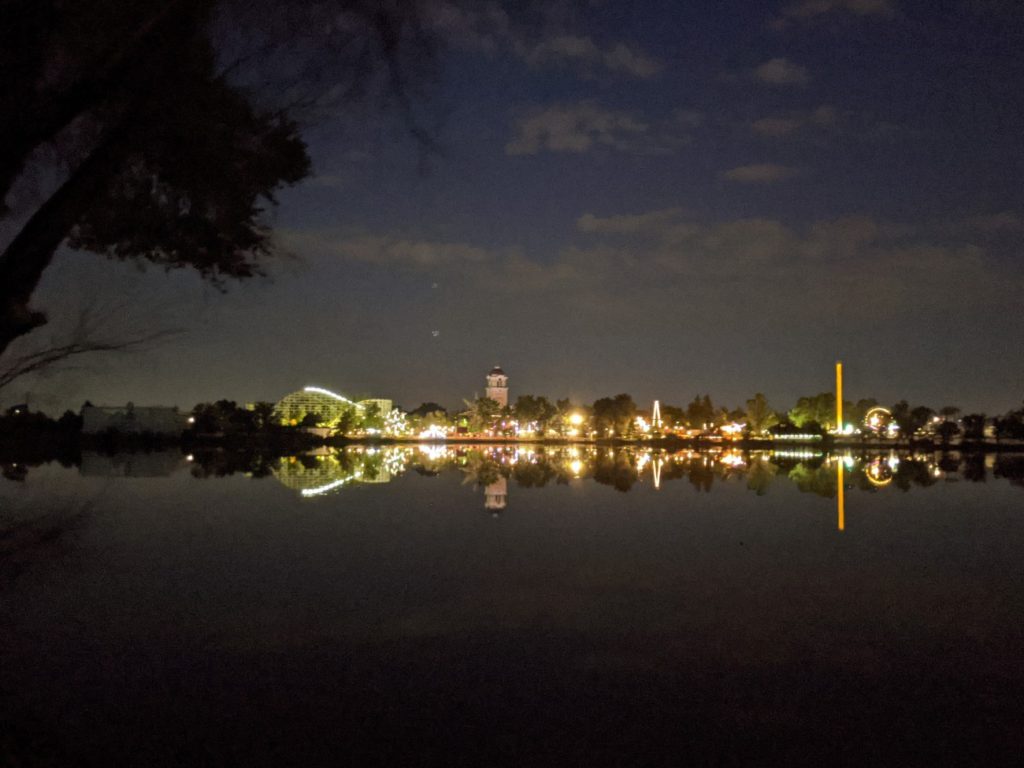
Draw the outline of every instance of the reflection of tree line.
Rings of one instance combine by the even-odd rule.
[[[831,498],[837,494],[836,461],[844,461],[844,485],[870,492],[889,485],[902,490],[953,481],[984,482],[989,479],[1003,479],[1024,488],[1024,456],[1017,454],[923,454],[869,453],[839,456],[797,452],[681,451],[673,453],[629,447],[585,446],[391,446],[353,446],[339,450],[324,449],[302,455],[281,456],[255,450],[237,451],[211,450],[188,455],[191,474],[196,478],[219,477],[240,473],[256,478],[273,476],[288,487],[308,494],[331,484],[334,488],[349,483],[384,483],[409,472],[431,477],[447,471],[462,472],[464,483],[484,488],[502,480],[519,488],[538,488],[586,479],[626,493],[639,483],[661,486],[673,481],[686,481],[696,492],[710,492],[716,484],[741,482],[758,495],[766,494],[776,482],[792,482],[800,491]],[[35,462],[0,462],[0,472],[7,480],[24,481]]]
[[[850,456],[811,456],[795,458],[771,453],[707,452],[683,451],[674,454],[628,448],[586,447],[557,447],[526,449],[519,447],[423,447],[391,446],[377,449],[350,449],[312,456],[280,458],[272,473],[287,486],[306,491],[347,482],[384,482],[410,471],[430,477],[446,471],[460,471],[464,483],[483,489],[504,482],[523,489],[568,484],[574,480],[590,480],[626,493],[639,483],[661,486],[672,481],[685,480],[698,492],[709,492],[719,483],[742,483],[758,495],[765,495],[775,482],[791,482],[802,492],[833,498],[837,495],[836,462],[844,461],[846,486],[870,492],[889,485],[902,490],[953,481],[985,482],[989,477],[1004,478],[1024,487],[1024,456],[945,455],[941,457],[886,454]]]

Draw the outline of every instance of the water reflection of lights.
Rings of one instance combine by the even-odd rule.
[[[436,461],[443,459],[449,455],[449,449],[442,445],[424,445],[422,444],[418,446],[419,452],[429,460]]]
[[[400,449],[390,449],[385,454],[383,461],[383,470],[390,475],[399,475],[405,472],[406,466],[407,453]]]
[[[742,454],[738,452],[728,452],[719,457],[719,461],[724,465],[731,468],[739,468],[744,466],[746,462]]]
[[[883,487],[889,485],[893,479],[893,469],[894,465],[889,461],[885,461],[879,458],[869,463],[865,468],[865,477],[871,484],[877,487]],[[899,465],[897,460],[896,465]]]
[[[782,450],[774,450],[769,453],[771,457],[783,459],[794,459],[798,460],[822,458],[824,455],[821,451],[805,450],[790,450],[784,449]]]
[[[358,479],[358,474],[353,476],[340,479],[326,485],[320,487],[308,489],[301,489],[300,494],[304,497],[312,497],[325,494],[342,486],[354,480]]]
[[[487,486],[501,477],[525,487],[585,478],[603,484],[650,482],[659,490],[663,481],[682,479],[723,482],[749,472],[752,487],[762,494],[767,485],[764,475],[774,476],[778,470],[800,484],[802,490],[836,498],[836,476],[849,483],[848,473],[865,476],[861,487],[882,487],[895,483],[897,474],[907,482],[924,486],[938,479],[957,476],[938,465],[934,454],[866,453],[839,452],[830,455],[804,448],[797,450],[771,450],[744,452],[733,448],[704,451],[685,449],[670,453],[647,447],[577,445],[485,445],[422,444],[416,445],[358,445],[340,451],[326,448],[304,455],[281,458],[273,472],[278,480],[305,498],[320,497],[350,486],[387,483],[415,469],[433,476],[448,468],[459,471],[476,484]],[[204,457],[195,455],[197,467]]]
[[[845,531],[845,494],[844,471],[844,462],[841,461],[837,463],[837,527],[839,531]]]

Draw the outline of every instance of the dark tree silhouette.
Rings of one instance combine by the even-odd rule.
[[[890,408],[894,420],[900,429],[901,440],[913,441],[916,432],[927,424],[934,414],[933,410],[925,406],[919,406],[911,408],[907,401],[902,400]]]
[[[400,0],[384,3],[359,0],[248,2],[225,0],[0,0],[0,216],[10,213],[4,205],[16,183],[39,165],[59,177],[54,190],[26,220],[0,256],[0,356],[14,340],[46,323],[46,314],[31,306],[32,295],[60,244],[121,259],[144,259],[169,268],[191,267],[213,281],[259,275],[261,262],[272,250],[271,233],[262,217],[278,189],[301,180],[311,168],[297,124],[282,102],[270,107],[243,85],[236,66],[228,77],[213,29],[219,13],[246,5],[249,20],[270,16],[282,20],[281,32],[262,36],[286,49],[289,37],[321,64],[326,60],[336,67],[333,81],[311,66],[297,68],[308,81],[306,100],[344,79],[351,94],[359,83],[381,81],[405,115],[411,115],[408,62],[403,50],[411,46],[420,61],[429,53],[428,36],[416,22],[420,4]],[[335,29],[321,40],[313,38],[314,14],[357,17],[362,23],[343,25],[355,52],[342,57]],[[410,129],[425,143],[429,137],[409,116]],[[47,162],[47,151],[58,147],[61,163]],[[263,30],[249,29],[255,39]]]
[[[610,431],[614,431],[616,436],[623,437],[630,431],[637,409],[631,396],[623,393],[612,397],[602,398],[594,402],[592,407],[593,415],[593,424],[602,436],[606,436]]]
[[[69,61],[55,84],[29,89],[23,81],[5,79],[3,103],[23,99],[16,111],[5,110],[0,133],[4,147],[0,161],[0,192],[6,193],[42,143],[61,138],[68,143],[73,165],[55,191],[28,219],[0,257],[0,354],[18,337],[47,322],[44,314],[29,307],[30,299],[58,247],[67,239],[72,247],[120,258],[143,258],[171,267],[195,267],[206,277],[246,277],[258,272],[258,260],[269,251],[269,232],[259,219],[275,190],[308,174],[309,161],[295,125],[282,115],[257,112],[243,93],[216,74],[216,56],[206,32],[214,4],[206,0],[177,0],[152,5],[113,0],[72,3],[43,2],[44,9],[28,11],[23,3],[15,2],[15,19],[32,25],[9,43],[8,58],[15,58],[30,44],[45,50],[20,76],[43,76],[56,62]]]
[[[987,419],[986,414],[972,413],[964,416],[962,420],[965,440],[980,441],[984,439],[984,432]]]

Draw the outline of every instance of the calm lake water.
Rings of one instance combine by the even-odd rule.
[[[1024,741],[1024,458],[895,455],[825,457],[813,454],[666,453],[600,448],[372,448],[281,459],[165,454],[84,457],[80,467],[6,467],[0,482],[0,764],[133,766],[542,765],[1020,765]]]

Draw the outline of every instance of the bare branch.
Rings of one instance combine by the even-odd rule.
[[[22,377],[65,367],[71,361],[75,361],[85,356],[104,353],[126,353],[140,351],[179,335],[182,331],[178,329],[162,329],[124,338],[116,338],[102,333],[102,326],[113,312],[99,312],[93,307],[87,307],[80,312],[76,325],[66,339],[51,339],[47,345],[11,359],[0,370],[0,391]]]

